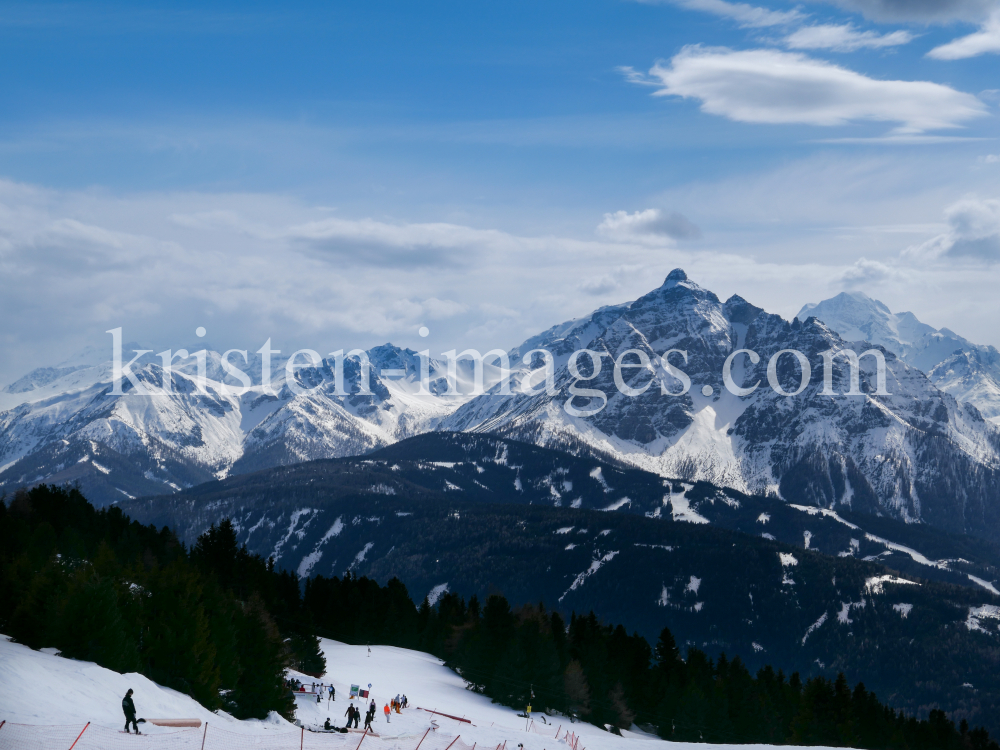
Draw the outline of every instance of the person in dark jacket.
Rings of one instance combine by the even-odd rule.
[[[122,701],[122,708],[126,719],[124,732],[129,734],[129,724],[131,723],[136,734],[140,734],[136,721],[136,710],[132,698],[133,690],[129,689]]]
[[[331,724],[330,719],[328,716],[324,724],[324,729],[328,731],[332,730],[333,728]]]
[[[357,728],[360,718],[360,710],[355,708],[352,703],[349,707],[346,715],[347,717],[347,728],[351,727],[352,723],[355,728]]]
[[[364,727],[366,731],[373,729],[371,725],[376,711],[373,705],[366,714],[365,723]]]

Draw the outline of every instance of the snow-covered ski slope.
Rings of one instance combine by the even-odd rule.
[[[239,721],[227,715],[213,713],[185,694],[159,685],[140,674],[132,673],[121,674],[88,662],[59,657],[52,648],[35,651],[24,645],[12,643],[7,636],[0,635],[0,720],[18,724],[45,725],[78,725],[81,729],[86,723],[121,730],[124,724],[121,702],[127,690],[132,688],[138,717],[198,719],[232,732],[259,734],[268,731],[293,729],[291,724],[275,714],[266,721]],[[141,732],[153,734],[177,731],[144,723]]]
[[[534,731],[525,731],[526,721],[515,710],[491,703],[490,699],[465,689],[463,680],[430,654],[387,646],[360,647],[323,639],[321,644],[327,659],[327,674],[318,679],[290,671],[309,687],[315,681],[335,685],[337,699],[316,704],[315,694],[297,696],[297,718],[308,728],[319,728],[328,716],[335,725],[343,727],[352,683],[370,690],[378,708],[374,729],[381,738],[399,738],[399,747],[410,747],[430,728],[439,736],[460,737],[462,744],[490,750],[503,745],[512,750],[567,750],[563,732],[555,739],[557,728],[567,729],[566,717],[534,715]],[[267,736],[285,739],[294,728],[274,714],[269,721],[239,721],[226,715],[209,712],[188,696],[162,687],[137,674],[119,674],[90,663],[66,659],[53,654],[34,651],[0,636],[0,721],[43,726],[93,725],[119,730],[123,722],[120,699],[131,686],[139,717],[196,718],[209,722],[211,728],[248,735],[247,746],[267,748]],[[578,750],[668,750],[679,745],[636,730],[619,737],[584,722],[569,726],[579,738]],[[383,706],[398,693],[407,695],[411,707],[385,721]],[[328,738],[332,744],[346,735],[313,735],[306,731],[307,739]],[[165,735],[177,731],[146,725],[144,731]],[[449,719],[442,714],[468,719],[470,723]],[[742,750],[768,746],[740,745]],[[152,736],[147,747],[159,747]],[[0,748],[3,744],[4,728],[0,728]],[[707,749],[723,746],[698,745]]]

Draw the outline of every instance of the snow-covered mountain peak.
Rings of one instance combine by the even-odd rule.
[[[557,348],[556,395],[489,395],[471,400],[443,422],[443,429],[492,432],[553,447],[580,450],[581,444],[600,454],[609,454],[665,476],[706,480],[729,487],[826,507],[843,503],[859,510],[952,526],[964,515],[963,525],[978,523],[967,515],[971,507],[998,506],[995,488],[972,478],[972,465],[992,473],[1000,464],[1000,434],[974,410],[957,403],[885,347],[889,397],[875,395],[875,357],[866,357],[860,364],[861,395],[852,398],[823,395],[822,351],[851,348],[833,325],[809,312],[805,320],[786,321],[735,295],[722,304],[716,295],[677,274],[674,279],[631,303],[603,309],[561,325],[519,347],[550,340]],[[607,405],[589,417],[577,414],[592,405],[584,398],[567,398],[566,388],[573,380],[566,364],[570,353],[586,347],[616,358],[629,349],[643,351],[655,367],[626,375],[626,384],[639,395],[627,395],[616,385],[610,365],[586,384],[607,394]],[[791,399],[769,386],[768,360],[782,350],[801,351],[812,365],[811,377],[800,394]],[[746,396],[736,396],[721,382],[723,366],[729,355],[742,347],[756,352],[761,360],[755,365],[747,356],[736,360],[732,375],[739,385],[759,385]],[[884,306],[862,295],[847,295],[837,303],[841,308],[874,310],[882,324],[896,321]],[[799,390],[800,370],[792,356],[778,360],[777,378],[786,394]],[[838,360],[833,375],[835,393],[846,393],[849,383],[844,360]],[[667,350],[676,350],[669,362],[688,376],[687,386],[658,364]],[[964,511],[955,508],[956,496],[964,496]]]
[[[677,285],[683,282],[689,282],[689,278],[684,270],[679,268],[675,268],[669,273],[660,288],[669,288]]]
[[[866,341],[879,345],[928,375],[937,387],[953,395],[961,401],[972,403],[988,418],[1000,418],[1000,394],[1000,371],[1000,353],[994,347],[977,345],[947,328],[936,329],[922,322],[911,312],[893,313],[885,304],[858,291],[840,293],[831,299],[805,305],[798,314],[798,319],[817,317],[847,341]]]

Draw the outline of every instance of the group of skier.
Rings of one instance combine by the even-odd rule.
[[[408,707],[408,701],[405,695],[398,695],[385,705],[383,711],[387,723],[390,723],[391,712],[401,713],[401,709]],[[358,728],[361,712],[352,702],[344,715],[348,718],[344,729]],[[364,730],[368,731],[372,729],[372,725],[377,709],[375,701],[371,700],[365,716]],[[323,727],[328,730],[334,729],[328,717]]]
[[[136,709],[132,698],[133,690],[129,689],[122,701],[122,707],[126,720],[124,732],[129,733],[130,724],[134,729],[135,733],[139,734],[136,718]],[[408,700],[405,694],[398,694],[390,702],[386,703],[383,710],[387,723],[390,722],[391,712],[401,713],[401,708],[408,708]],[[352,727],[357,728],[359,723],[361,712],[352,702],[349,706],[345,714],[347,722],[342,732]],[[374,698],[370,703],[367,710],[364,727],[365,731],[370,731],[377,710]],[[321,693],[328,688],[332,699],[334,692],[333,686],[320,685],[318,691],[314,683],[313,688],[317,694],[317,702],[319,702]],[[328,717],[323,725],[326,730],[335,730]],[[289,683],[291,687],[295,688],[295,683]],[[299,682],[299,688],[303,687]]]

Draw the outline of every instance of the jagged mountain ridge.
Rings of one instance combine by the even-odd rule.
[[[709,482],[753,494],[772,494],[792,502],[823,507],[847,506],[860,511],[925,522],[957,531],[990,534],[1000,530],[997,483],[1000,478],[1000,434],[976,409],[939,390],[919,371],[883,348],[889,396],[876,395],[874,357],[863,358],[860,371],[861,396],[824,396],[820,353],[855,348],[817,319],[786,321],[734,296],[724,303],[676,269],[659,288],[632,303],[599,311],[592,316],[556,327],[529,346],[546,346],[564,357],[555,378],[562,391],[557,396],[492,393],[470,400],[442,423],[442,429],[495,432],[554,447],[576,440],[662,475]],[[568,352],[584,346],[606,353],[606,364],[630,349],[642,350],[654,365],[625,379],[633,389],[653,383],[641,396],[627,397],[618,391],[609,365],[585,386],[609,393],[606,409],[587,419],[567,414]],[[768,387],[767,360],[780,350],[800,350],[812,365],[811,377],[802,394],[786,398]],[[729,355],[744,347],[760,354],[756,365],[742,355],[732,370],[735,383],[762,383],[751,395],[735,396],[722,385],[723,365]],[[687,364],[677,354],[670,362],[688,375],[693,386],[682,396],[663,396],[661,387],[678,394],[682,385],[655,358],[670,348],[687,351]],[[800,380],[799,364],[786,354],[777,364],[777,379],[786,392],[795,392]],[[832,375],[836,394],[849,391],[847,360],[838,356]],[[587,399],[576,398],[571,405],[586,409]]]
[[[259,355],[246,370],[253,384],[241,395],[224,387],[241,385],[223,372],[218,352],[207,352],[207,379],[199,378],[195,361],[183,361],[172,370],[170,394],[165,393],[163,366],[157,358],[147,354],[133,368],[137,382],[152,396],[139,395],[126,379],[123,383],[123,395],[113,396],[111,363],[75,367],[57,378],[22,377],[18,391],[4,394],[17,405],[0,412],[0,490],[38,482],[78,481],[99,506],[138,496],[174,491],[217,477],[313,459],[359,454],[431,428],[467,396],[447,395],[446,366],[438,360],[430,360],[429,396],[419,394],[420,363],[416,353],[388,345],[370,349],[369,396],[358,394],[361,367],[354,358],[343,362],[346,395],[335,394],[334,362],[297,369],[294,382],[308,391],[296,394],[286,380],[283,359],[272,363],[270,391],[263,386]],[[473,373],[460,362],[459,383],[468,386]]]
[[[886,305],[859,291],[843,292],[823,302],[806,304],[796,317],[801,320],[817,316],[848,341],[868,341],[884,347],[906,362],[925,372],[934,384],[960,401],[974,404],[986,418],[996,420],[1000,415],[1000,351],[991,346],[977,345],[946,328],[936,329],[919,321],[912,312],[892,313]]]
[[[448,395],[445,364],[432,362],[429,395],[418,394],[419,360],[414,352],[387,345],[370,350],[372,396],[357,393],[358,365],[351,359],[344,364],[349,396],[334,394],[332,362],[297,370],[296,382],[315,390],[294,394],[280,371],[274,375],[275,393],[266,393],[258,380],[242,397],[224,392],[217,355],[210,355],[204,394],[189,362],[174,377],[176,393],[164,398],[109,397],[107,366],[74,371],[26,393],[3,395],[18,402],[0,414],[0,488],[81,475],[99,504],[152,490],[174,490],[208,478],[308,460],[363,453],[428,430],[495,432],[542,445],[607,456],[668,476],[709,482],[751,494],[771,495],[795,503],[885,515],[988,536],[999,530],[1000,432],[974,408],[941,391],[920,371],[883,347],[889,396],[876,395],[874,358],[861,360],[861,396],[823,396],[820,352],[859,348],[816,319],[785,321],[735,295],[724,303],[677,269],[655,290],[633,302],[601,308],[590,315],[551,328],[512,350],[514,395],[502,395],[496,386],[482,396]],[[607,393],[607,407],[592,416],[572,416],[566,411],[571,353],[586,347],[605,354],[599,377],[583,385]],[[769,356],[786,348],[804,352],[812,366],[811,378],[802,394],[787,398],[770,389],[766,372]],[[520,384],[537,382],[543,370],[525,367],[521,358],[538,347],[554,354],[557,395],[521,393]],[[625,372],[628,387],[647,390],[631,397],[620,392],[609,363],[631,348],[644,353],[650,365]],[[737,397],[723,387],[722,372],[727,356],[744,347],[760,353],[759,363],[740,356],[732,368],[735,383],[762,383],[752,394]],[[787,354],[778,362],[777,377],[786,392],[797,389],[800,366]],[[127,483],[94,464],[97,447],[119,467],[134,466]],[[840,358],[833,374],[834,391],[844,394],[850,386],[846,362]],[[163,373],[156,361],[147,361],[140,370],[144,382],[157,389]],[[691,388],[681,396],[682,375],[666,371],[658,357],[677,349],[669,361],[690,378]],[[458,374],[462,393],[469,394],[473,371],[462,361]],[[569,403],[585,410],[600,401],[577,396]],[[497,381],[493,367],[486,384]]]

